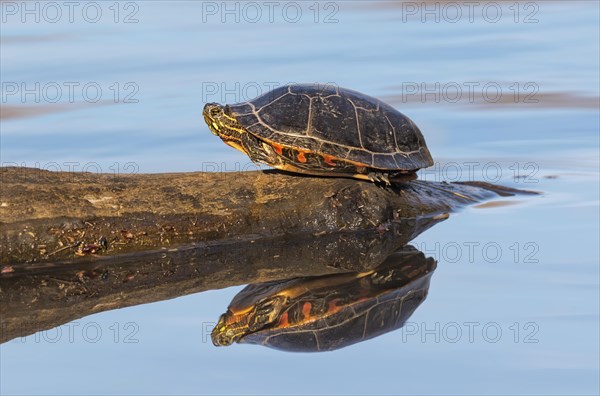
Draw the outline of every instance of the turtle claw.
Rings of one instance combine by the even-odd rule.
[[[392,278],[394,274],[394,270],[389,270],[391,271],[376,272],[371,275],[371,282],[376,285],[382,285],[388,283]]]
[[[388,174],[379,172],[369,172],[367,176],[370,181],[376,184],[382,184],[387,187],[387,186],[391,186],[391,183],[389,179]]]

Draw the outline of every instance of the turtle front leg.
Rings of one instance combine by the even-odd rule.
[[[279,296],[274,298],[268,299],[260,302],[255,305],[253,314],[251,316],[248,322],[248,329],[252,332],[258,331],[267,325],[275,321],[279,314],[285,302],[285,298]]]
[[[265,164],[271,166],[276,166],[280,162],[277,158],[277,155],[271,146],[260,140],[246,132],[242,138],[241,143],[244,149],[251,160],[255,163],[260,163]]]

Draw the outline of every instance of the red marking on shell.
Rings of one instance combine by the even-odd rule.
[[[334,162],[334,159],[335,157],[328,155],[324,155],[323,157],[326,164],[331,165],[329,166],[334,166],[338,165]]]
[[[309,302],[306,302],[303,304],[302,311],[304,318],[308,318],[311,316],[310,314],[312,306],[313,305]]]
[[[288,316],[288,312],[284,312],[280,317],[279,326],[283,327],[287,327],[289,325]]]
[[[303,152],[299,152],[297,156],[298,161],[302,163],[306,163],[307,161],[307,160],[304,153]]]
[[[337,301],[338,303],[339,299],[333,299],[335,300],[331,300],[328,305],[328,312],[334,312],[338,310],[339,308],[337,304]]]
[[[282,146],[276,143],[272,143],[272,145],[275,150],[277,154],[282,155],[283,153],[283,151]]]

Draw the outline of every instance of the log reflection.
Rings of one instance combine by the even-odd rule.
[[[430,215],[398,220],[383,228],[359,232],[340,232],[317,236],[304,234],[276,238],[234,239],[225,242],[182,246],[176,249],[164,249],[115,257],[103,257],[91,258],[85,262],[79,260],[58,262],[0,277],[0,341],[3,342],[57,326],[99,312],[130,306],[159,301],[199,292],[239,285],[293,278],[338,273],[364,271],[380,264],[393,252],[433,225],[448,217]]]

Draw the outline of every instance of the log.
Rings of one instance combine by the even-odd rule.
[[[448,213],[466,205],[501,195],[512,195],[521,191],[483,183],[444,183],[413,181],[395,184],[391,189],[351,179],[306,177],[271,171],[232,173],[194,173],[115,175],[51,172],[28,168],[0,168],[0,307],[2,316],[0,342],[53,327],[96,312],[167,299],[208,290],[243,284],[346,271],[358,271],[376,266],[423,231],[448,217]]]
[[[16,268],[64,260],[83,260],[88,256],[116,256],[159,249],[168,249],[183,245],[236,238],[260,238],[287,235],[310,234],[365,230],[381,227],[396,219],[443,213],[501,194],[512,194],[517,191],[483,183],[477,185],[415,181],[397,184],[392,188],[383,188],[371,183],[350,179],[305,177],[274,172],[145,174],[124,176],[84,173],[52,172],[29,168],[0,168],[0,240],[2,271],[6,275]]]

